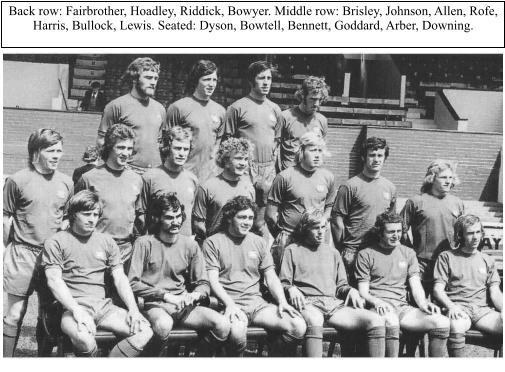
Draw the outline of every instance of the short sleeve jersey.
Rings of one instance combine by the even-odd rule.
[[[298,140],[306,133],[312,131],[324,138],[325,138],[328,130],[328,126],[327,119],[321,114],[317,112],[313,114],[307,114],[301,111],[298,106],[297,106],[281,112],[284,119],[279,132],[280,138],[280,149],[277,160],[277,166],[279,170],[283,170],[293,165],[294,165],[294,159],[300,145]]]
[[[65,230],[57,233],[46,241],[42,257],[42,267],[47,270],[53,267],[61,268],[62,273],[62,277],[74,298],[85,298],[104,299],[106,295],[105,280],[105,275],[107,271],[111,272],[118,267],[122,270],[120,251],[117,245],[109,235],[100,233],[96,231],[87,237],[82,237],[77,235],[69,230]]]
[[[194,291],[209,294],[209,287],[207,273],[202,251],[193,239],[179,234],[177,241],[172,244],[162,242],[159,238],[153,235],[146,235],[138,238],[135,242],[131,264],[128,276],[134,293],[149,300],[162,300],[166,292],[176,295],[186,293],[188,289],[185,284],[190,285]]]
[[[333,174],[325,168],[317,168],[312,172],[305,171],[301,166],[297,165],[284,170],[278,174],[274,180],[268,196],[268,202],[278,206],[279,215],[278,220],[279,227],[288,232],[293,232],[297,225],[304,211],[325,210],[333,205],[336,193],[336,186]]]
[[[344,265],[339,252],[335,249],[324,243],[315,249],[312,249],[295,243],[290,245],[285,249],[279,277],[284,287],[296,286],[305,296],[316,296],[341,297],[347,293],[350,288],[347,282],[347,277]]]
[[[105,106],[102,118],[98,130],[99,135],[104,136],[106,132],[112,125],[120,123],[126,125],[135,131],[135,142],[134,147],[135,155],[133,155],[132,164],[139,167],[148,168],[156,166],[161,163],[159,152],[158,139],[160,135],[161,126],[166,121],[166,111],[162,104],[149,97],[148,101],[139,100],[129,93],[110,102]]]
[[[437,259],[434,270],[434,279],[435,283],[440,283],[445,286],[445,290],[450,300],[455,303],[473,305],[483,307],[487,306],[487,289],[493,285],[500,285],[500,279],[494,259],[486,254],[478,251],[472,254],[467,254],[460,249],[442,252]]]
[[[407,291],[408,279],[414,276],[419,276],[419,267],[415,253],[412,249],[402,245],[400,245],[391,250],[382,248],[377,246],[365,248],[358,253],[355,265],[355,275],[357,282],[368,282],[370,294],[375,297],[382,299],[396,306],[402,306],[407,304]]]
[[[438,198],[428,193],[424,193],[407,200],[405,205],[401,213],[406,228],[411,227],[412,231],[414,249],[419,257],[424,259],[435,260],[441,252],[454,248],[454,231],[453,227],[458,217],[464,214],[464,204],[460,199],[450,194],[447,195],[443,198]]]
[[[51,174],[42,175],[33,169],[25,168],[6,179],[3,191],[3,213],[13,217],[13,241],[26,244],[42,249],[45,240],[58,231],[61,227],[62,220],[69,200],[73,193],[73,183],[71,178],[57,171]]]
[[[196,176],[191,172],[184,169],[179,172],[171,172],[165,166],[161,165],[149,170],[142,175],[143,183],[140,208],[141,212],[146,214],[146,222],[148,225],[151,220],[151,212],[153,197],[158,193],[176,192],[179,200],[184,207],[185,213],[187,217],[183,224],[181,233],[187,236],[191,235],[191,215],[198,183]]]
[[[222,212],[222,207],[230,200],[237,196],[245,196],[255,201],[255,191],[253,186],[249,179],[245,176],[236,181],[232,181],[225,179],[221,174],[208,180],[204,184],[199,186],[197,190],[193,211],[193,216],[201,221],[205,221],[207,234],[209,236],[216,232],[221,222]]]
[[[224,107],[212,100],[205,101],[199,100],[193,96],[180,99],[169,106],[167,110],[167,122],[164,128],[178,126],[191,129],[193,137],[192,148],[187,161],[184,167],[196,175],[202,183],[212,176],[216,175],[215,170],[217,169],[214,156],[216,149],[217,140],[222,130],[225,118],[225,111]]]
[[[270,269],[274,269],[274,265],[272,257],[268,249],[264,239],[252,233],[248,233],[244,238],[233,238],[225,233],[220,232],[205,240],[202,247],[206,263],[207,270],[218,270],[220,283],[236,304],[246,306],[250,300],[257,297],[261,297],[260,284],[262,273]]]
[[[332,219],[338,216],[342,217],[344,222],[345,227],[343,243],[344,247],[358,249],[362,243],[363,238],[368,231],[374,226],[377,216],[383,212],[396,209],[396,188],[390,181],[383,177],[371,179],[362,173],[351,178],[343,185],[339,187],[331,215]]]
[[[234,102],[228,107],[224,128],[224,135],[229,136],[249,139],[254,145],[254,161],[260,163],[267,163],[272,162],[275,148],[275,138],[279,137],[278,133],[282,125],[283,119],[279,106],[268,99],[261,101],[254,99],[250,96],[246,96]]]
[[[86,189],[97,193],[103,206],[103,211],[97,225],[98,231],[112,235],[114,239],[119,240],[130,239],[133,233],[136,213],[140,208],[140,195],[142,187],[142,180],[141,176],[130,170],[126,169],[119,171],[113,170],[104,164],[84,174],[78,182],[76,186],[76,192],[82,190]]]

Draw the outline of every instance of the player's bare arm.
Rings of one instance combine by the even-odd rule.
[[[237,321],[243,321],[248,322],[245,313],[237,306],[229,295],[219,282],[219,274],[218,270],[207,270],[210,286],[212,291],[216,296],[225,306],[225,316],[232,322]]]
[[[440,308],[432,303],[426,299],[426,296],[419,277],[417,275],[410,278],[409,281],[410,290],[415,302],[419,308],[421,310],[427,314],[436,314],[440,313]]]
[[[457,319],[466,317],[466,315],[460,307],[450,300],[445,291],[445,284],[436,282],[434,285],[433,292],[434,297],[443,307],[447,309],[447,316],[451,319]]]
[[[264,275],[267,286],[274,299],[278,303],[278,308],[279,316],[282,317],[282,313],[284,312],[288,313],[292,318],[293,316],[300,315],[292,306],[288,304],[284,294],[283,288],[280,281],[275,272],[273,267],[264,272]]]
[[[367,304],[374,308],[377,313],[382,316],[389,312],[393,311],[392,307],[386,302],[374,296],[370,295],[369,288],[369,283],[362,281],[358,283],[358,290],[361,297],[365,300]]]
[[[12,217],[9,215],[4,213],[3,216],[3,239],[4,249],[9,243],[10,234],[12,226]]]
[[[281,230],[278,225],[277,223],[278,219],[278,206],[272,203],[268,202],[265,213],[265,221],[269,230],[273,237],[277,236]]]
[[[496,285],[492,285],[489,289],[489,296],[491,300],[492,304],[493,304],[497,311],[502,312],[503,308],[503,295],[500,289],[498,284],[494,284]]]

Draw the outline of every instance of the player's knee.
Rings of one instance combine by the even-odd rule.
[[[10,325],[16,326],[21,322],[25,315],[27,306],[22,303],[17,303],[9,307],[4,317],[4,322]]]
[[[151,327],[152,325],[152,330],[158,337],[162,339],[166,339],[171,331],[173,327],[173,321],[171,317],[167,316],[165,317],[160,317],[153,322],[152,321]]]
[[[386,325],[386,319],[370,311],[366,319],[366,329],[369,329],[379,327],[385,327]]]
[[[242,322],[232,322],[231,325],[229,334],[228,339],[229,343],[235,351],[239,352],[244,350],[247,345],[247,325]]]
[[[429,316],[429,320],[430,324],[429,325],[431,329],[436,328],[449,328],[450,326],[450,322],[449,318],[439,314]]]
[[[322,314],[318,311],[314,309],[310,309],[312,310],[305,310],[303,313],[303,317],[305,321],[307,326],[323,326],[324,320],[324,318]]]
[[[399,327],[399,320],[398,316],[394,313],[393,312],[389,312],[384,315],[383,317],[385,322],[385,326],[388,327]]]
[[[142,348],[150,341],[153,336],[154,333],[151,327],[147,324],[143,322],[139,331],[133,336],[131,337],[135,339],[134,343],[137,347],[138,345],[138,348]]]
[[[231,324],[230,323],[224,316],[220,316],[215,318],[212,322],[211,328],[216,336],[223,339],[227,338],[230,333]]]
[[[450,332],[453,333],[465,333],[469,328],[469,323],[464,319],[451,319],[450,322]]]
[[[304,337],[306,331],[307,325],[304,319],[300,317],[296,316],[295,317],[291,317],[289,318],[288,327],[286,330],[287,333],[292,336],[298,339],[303,338],[303,335]]]

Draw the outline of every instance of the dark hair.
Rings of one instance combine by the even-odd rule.
[[[101,150],[101,156],[102,160],[107,161],[109,155],[112,149],[117,142],[130,139],[135,142],[135,134],[133,130],[127,126],[123,124],[113,124],[106,132],[104,138],[104,144]]]
[[[100,82],[96,81],[94,81],[90,84],[91,88],[100,88],[101,86]]]
[[[199,79],[203,76],[209,75],[217,71],[217,67],[215,63],[209,60],[202,60],[197,61],[191,68],[187,81],[186,86],[187,94],[193,94],[195,89],[198,84]]]
[[[87,190],[83,190],[72,196],[69,202],[68,211],[67,213],[70,224],[74,222],[76,214],[83,211],[92,211],[98,207],[100,216],[102,215],[102,206],[97,193]]]
[[[226,231],[229,226],[230,222],[235,216],[238,212],[249,209],[253,211],[255,218],[257,211],[257,207],[256,203],[249,198],[245,196],[236,196],[225,204],[222,209],[222,216],[219,231]]]
[[[306,240],[308,231],[319,223],[324,217],[324,211],[320,210],[316,210],[312,211],[304,211],[293,233],[293,240],[299,243],[303,243]]]
[[[271,63],[267,61],[257,61],[252,63],[248,66],[247,77],[248,80],[250,84],[254,85],[255,79],[257,75],[266,70],[275,71],[275,70]]]
[[[323,77],[309,76],[304,80],[300,89],[295,92],[295,97],[301,104],[310,93],[314,92],[317,94],[321,94],[321,103],[323,103],[327,100],[330,88],[325,82],[325,78]]]
[[[370,137],[365,140],[362,144],[361,151],[361,156],[366,159],[368,152],[368,150],[372,150],[374,151],[380,149],[385,149],[385,158],[387,159],[389,155],[389,147],[387,143],[386,139],[381,138],[377,137]]]
[[[402,231],[406,229],[402,217],[394,211],[387,211],[378,215],[374,226],[374,230],[379,238],[383,235],[385,228],[385,224],[397,223],[401,223]]]
[[[155,234],[159,233],[160,227],[160,221],[163,214],[168,211],[177,211],[179,208],[181,211],[183,224],[186,219],[185,206],[178,200],[176,192],[158,192],[153,195],[151,213],[151,218],[153,222],[152,231]]]
[[[139,57],[130,63],[125,72],[122,78],[127,83],[132,84],[132,82],[137,81],[140,75],[144,71],[153,71],[159,74],[160,70],[160,63],[155,61],[148,57]]]
[[[467,228],[479,222],[481,226],[482,238],[484,235],[484,231],[481,220],[478,216],[471,214],[467,214],[459,217],[456,221],[454,225],[454,240],[456,247],[460,247],[460,246],[464,245],[464,236],[466,228]]]
[[[64,141],[61,135],[57,130],[45,128],[41,128],[34,131],[30,136],[28,140],[28,163],[30,168],[33,168],[33,164],[35,154],[46,148],[50,147],[58,143]]]
[[[189,141],[190,145],[190,153],[193,147],[193,142],[192,131],[188,128],[184,128],[180,126],[174,126],[167,130],[163,130],[162,133],[161,141],[159,150],[161,159],[163,163],[170,152],[171,147],[174,140],[181,141]]]

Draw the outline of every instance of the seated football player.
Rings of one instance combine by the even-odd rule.
[[[131,357],[138,356],[153,335],[149,322],[139,312],[134,296],[122,266],[120,250],[111,236],[96,231],[96,226],[102,212],[102,208],[97,194],[84,189],[70,199],[68,210],[70,225],[69,229],[58,232],[45,241],[42,259],[42,266],[45,270],[48,287],[64,309],[61,321],[61,329],[71,340],[76,356],[96,356],[97,350],[95,336],[97,329],[112,331],[123,339],[111,349],[109,357]],[[106,298],[105,273],[109,271],[118,294],[128,310],[119,307],[113,304],[111,298]]]
[[[484,332],[501,336],[503,332],[503,317],[502,313],[503,297],[500,287],[500,279],[494,259],[488,255],[478,250],[484,233],[481,221],[477,216],[469,214],[458,218],[454,226],[454,239],[457,249],[442,252],[437,259],[434,271],[434,278],[435,282],[433,292],[435,299],[445,308],[450,319],[450,334],[448,342],[448,352],[450,357],[465,357],[465,334],[471,327]]]
[[[186,217],[184,207],[173,193],[161,193],[153,200],[151,212],[154,234],[140,237],[135,241],[129,278],[133,292],[144,300],[144,314],[150,322],[156,337],[155,344],[163,345],[174,326],[183,326],[187,328],[203,331],[204,335],[204,340],[216,347],[226,340],[230,331],[229,321],[222,315],[210,308],[197,305],[200,301],[208,297],[210,290],[203,255],[197,243],[191,238],[182,234],[181,230]]]
[[[444,356],[449,330],[449,319],[441,314],[438,307],[427,300],[420,279],[419,267],[414,249],[401,245],[400,241],[403,229],[402,217],[394,212],[384,212],[378,216],[375,225],[378,241],[372,245],[360,251],[356,259],[355,274],[360,294],[369,306],[386,320],[386,357],[397,357],[399,352],[399,335],[400,327],[403,331],[412,332],[428,332],[429,338],[429,356],[438,357]],[[407,298],[408,287],[417,307],[409,305]]]
[[[308,357],[321,357],[323,350],[322,342],[324,322],[338,329],[349,331],[359,330],[366,331],[367,336],[368,356],[375,357],[383,357],[385,352],[385,321],[377,313],[364,309],[365,301],[359,294],[357,290],[348,285],[346,272],[339,252],[324,241],[328,223],[323,211],[316,211],[312,213],[307,211],[302,216],[293,234],[294,243],[289,245],[284,252],[280,274],[281,282],[289,295],[289,300],[294,307],[300,311],[307,324],[307,331],[305,337],[305,349]]]
[[[272,341],[270,356],[293,355],[296,351],[296,346],[303,337],[306,330],[305,322],[298,312],[287,303],[281,283],[275,272],[273,261],[265,240],[261,237],[251,232],[256,212],[256,204],[250,199],[243,196],[237,196],[223,206],[223,216],[220,227],[219,232],[205,240],[203,248],[210,283],[212,291],[224,306],[224,315],[231,321],[231,330],[229,338],[232,342],[233,348],[228,348],[228,355],[241,355],[246,346],[247,325],[251,325],[266,328],[270,333],[279,335]],[[262,296],[260,289],[260,282],[264,279],[276,304],[267,302]]]

